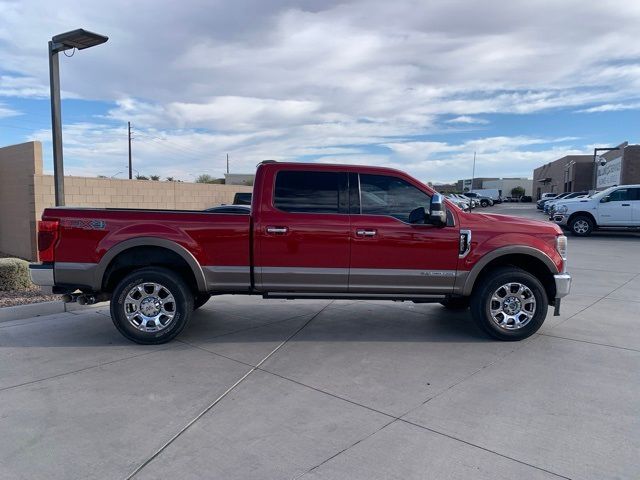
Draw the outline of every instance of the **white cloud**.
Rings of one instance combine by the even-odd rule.
[[[237,169],[251,169],[262,158],[297,159],[318,155],[321,161],[377,162],[406,168],[427,180],[454,179],[463,172],[474,150],[485,156],[488,173],[509,172],[518,175],[530,174],[533,159],[553,160],[551,156],[576,150],[572,139],[544,139],[535,135],[506,137],[497,134],[460,143],[423,141],[431,134],[442,130],[487,125],[484,114],[528,114],[566,108],[584,112],[620,109],[639,103],[640,71],[640,43],[634,41],[640,16],[640,3],[621,0],[598,2],[541,0],[533,3],[525,0],[483,2],[351,0],[239,0],[231,3],[199,0],[136,2],[134,15],[130,0],[103,2],[27,0],[0,2],[0,97],[46,98],[48,94],[46,43],[51,35],[81,26],[109,35],[109,43],[59,59],[65,96],[116,102],[104,118],[86,119],[94,123],[64,125],[65,149],[71,168],[95,173],[104,168],[118,168],[126,156],[126,133],[112,126],[132,121],[136,135],[134,156],[148,174],[154,169],[163,174],[221,172],[225,153],[231,153]]]
[[[631,110],[635,110],[640,109],[640,102],[635,102],[631,103],[626,103],[604,104],[576,111],[579,113],[590,113],[607,112],[614,111]]]
[[[21,115],[21,112],[20,112],[16,110],[5,106],[4,104],[0,103],[0,118],[3,118],[16,116]]]
[[[454,124],[481,125],[485,125],[489,123],[489,121],[485,119],[470,116],[466,115],[462,115],[445,121],[447,123]]]

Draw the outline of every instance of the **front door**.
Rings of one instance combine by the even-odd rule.
[[[604,201],[598,205],[598,224],[602,226],[627,226],[631,225],[632,219],[632,201],[633,189],[623,187],[613,191],[603,199]]]
[[[296,170],[293,166],[291,170],[278,170],[273,178],[265,179],[264,198],[271,199],[260,206],[259,222],[254,229],[256,288],[266,292],[286,291],[309,292],[346,292],[348,288],[349,244],[349,227],[347,174],[343,172]]]
[[[459,238],[459,228],[455,226],[438,227],[424,223],[418,224],[409,224],[409,215],[414,208],[424,207],[428,212],[431,196],[418,185],[397,176],[359,174],[359,212],[351,212],[351,265],[349,279],[349,291],[354,293],[409,294],[438,294],[451,292],[454,285],[458,258]]]

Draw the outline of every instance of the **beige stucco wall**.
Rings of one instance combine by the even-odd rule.
[[[34,258],[37,251],[35,233],[36,218],[34,212],[34,176],[42,174],[42,147],[40,142],[29,142],[21,144],[0,148],[0,252],[28,259]]]
[[[44,209],[55,204],[53,175],[42,175],[42,147],[40,142],[29,142],[0,149],[0,252],[28,259],[35,259],[37,254],[36,237],[36,222],[41,216]],[[128,180],[65,176],[65,202],[67,206],[200,210],[225,203],[231,203],[236,192],[252,192],[252,187],[233,185],[203,184],[142,180]]]

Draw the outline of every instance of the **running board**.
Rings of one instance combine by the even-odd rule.
[[[345,299],[362,300],[378,300],[401,301],[411,301],[415,303],[438,303],[446,299],[446,295],[433,295],[419,294],[409,295],[387,294],[372,294],[350,293],[329,293],[325,294],[317,293],[293,292],[267,292],[263,294],[263,298],[268,299],[324,299],[341,300]]]

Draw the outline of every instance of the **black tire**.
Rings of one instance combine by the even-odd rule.
[[[489,272],[478,281],[471,297],[471,310],[472,318],[481,329],[494,338],[505,341],[516,341],[524,339],[535,333],[541,326],[546,318],[548,307],[548,301],[546,292],[540,281],[533,275],[519,268],[513,267],[499,267]],[[535,310],[530,310],[534,313],[529,320],[522,327],[510,329],[506,324],[503,328],[493,319],[490,311],[492,303],[492,295],[502,286],[511,283],[518,283],[528,288],[535,301]]]
[[[577,236],[582,237],[590,236],[593,231],[595,226],[592,218],[586,215],[577,215],[570,220],[569,225],[569,229],[573,235]]]
[[[456,311],[468,309],[470,305],[470,301],[469,297],[451,297],[453,298],[448,298],[439,303],[449,310]]]
[[[155,267],[146,267],[133,272],[120,281],[113,292],[110,310],[113,323],[122,335],[134,342],[141,344],[162,344],[171,340],[181,333],[189,321],[194,307],[194,295],[181,276],[165,268]],[[132,297],[126,298],[133,289],[145,283],[150,284],[143,286],[144,294],[140,294],[141,299],[150,298],[151,309],[160,308],[154,299],[160,300],[169,298],[167,291],[173,298],[173,302],[169,301],[161,306],[164,310],[159,311],[158,320],[146,321],[138,307],[132,307],[132,299],[135,303],[137,299]],[[132,313],[140,312],[130,323],[125,313],[125,308],[132,308]],[[152,284],[160,285],[162,289],[156,294]],[[150,322],[155,322],[144,331],[142,327],[150,325]],[[134,326],[137,322],[141,323],[139,327]],[[171,312],[173,317],[169,319]],[[135,291],[133,295],[138,295]]]
[[[199,294],[195,295],[194,302],[194,310],[196,310],[206,304],[211,297],[211,294],[207,294],[197,293]]]
[[[486,200],[481,200],[480,203],[481,206],[486,208],[487,207],[489,206],[489,202]]]

